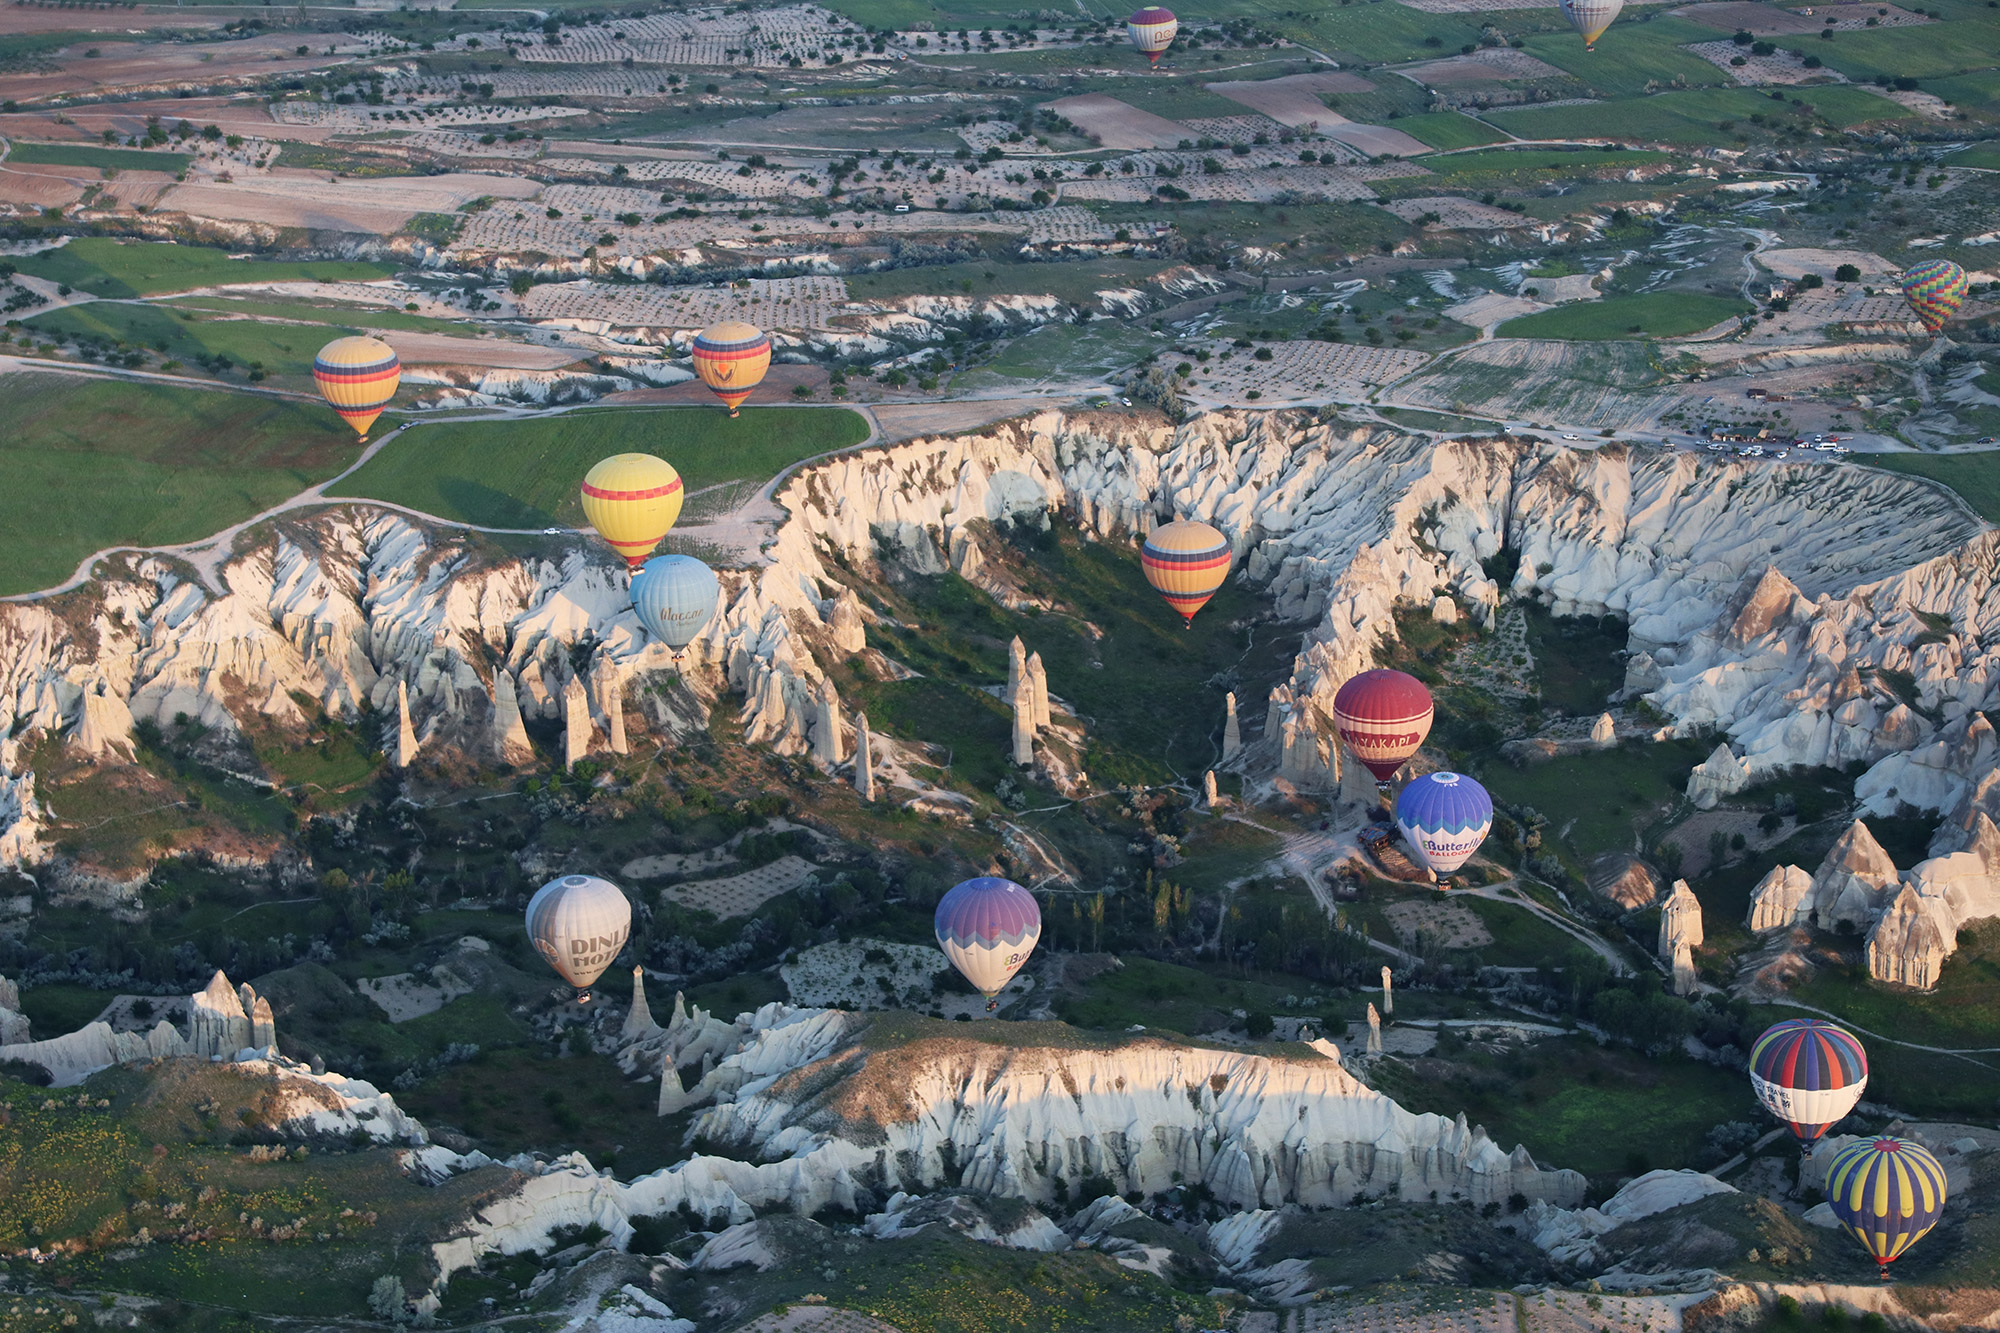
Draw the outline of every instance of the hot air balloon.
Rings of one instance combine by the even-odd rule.
[[[1133,13],[1127,20],[1128,33],[1134,48],[1147,57],[1151,66],[1157,66],[1159,59],[1171,45],[1178,31],[1178,19],[1171,11],[1160,7],[1145,7]]]
[[[583,875],[567,875],[546,884],[534,894],[526,910],[526,929],[535,948],[564,980],[577,988],[577,1003],[589,1002],[589,987],[621,952],[630,934],[631,906],[622,890],[602,878]]]
[[[693,362],[696,375],[726,404],[730,418],[736,417],[742,404],[762,381],[770,365],[772,344],[766,333],[743,321],[726,320],[709,327],[696,337],[693,344]]]
[[[1881,1278],[1888,1281],[1888,1266],[1937,1223],[1947,1199],[1944,1168],[1930,1151],[1912,1140],[1886,1136],[1858,1140],[1839,1151],[1829,1165],[1826,1188],[1827,1203],[1844,1229],[1857,1238],[1877,1262]]]
[[[1967,275],[1959,265],[1947,259],[1936,259],[1914,266],[1899,277],[1898,283],[1908,302],[1928,331],[1934,335],[1940,333],[1944,325],[1959,312],[1969,288]]]
[[[1408,674],[1390,669],[1373,669],[1351,678],[1338,690],[1334,705],[1335,729],[1350,751],[1381,783],[1386,783],[1408,758],[1418,751],[1431,728],[1434,712],[1431,696],[1423,684]]]
[[[1018,884],[1004,878],[980,877],[959,883],[943,897],[935,914],[935,933],[942,951],[964,977],[987,998],[989,1012],[998,1006],[995,998],[1026,962],[1038,940],[1041,927],[1040,911],[1033,894]]]
[[[638,571],[678,518],[683,502],[683,487],[678,472],[664,460],[652,454],[628,453],[608,457],[589,469],[581,489],[581,502],[587,519],[601,537],[626,559],[630,570]]]
[[[1810,1018],[1783,1021],[1767,1029],[1755,1042],[1748,1060],[1753,1089],[1761,1103],[1788,1125],[1803,1150],[1852,1110],[1862,1095],[1869,1075],[1865,1050],[1856,1037],[1836,1024]]]
[[[1624,0],[1559,0],[1559,7],[1563,15],[1584,38],[1587,51],[1594,50],[1595,43],[1622,10]]]
[[[394,350],[384,342],[368,336],[349,336],[334,340],[321,349],[314,362],[313,377],[325,401],[365,440],[366,434],[395,393],[400,381],[400,361]]]
[[[651,636],[671,648],[676,661],[712,618],[719,598],[719,583],[714,573],[702,562],[686,555],[670,554],[652,557],[630,579],[630,593],[634,611]]]
[[[1425,866],[1441,877],[1458,870],[1480,847],[1490,829],[1494,812],[1491,798],[1482,785],[1469,776],[1448,772],[1435,772],[1413,779],[1397,796],[1394,812],[1396,825]]]
[[[1228,576],[1231,562],[1231,545],[1221,532],[1206,523],[1182,520],[1159,527],[1146,539],[1142,552],[1142,569],[1147,580],[1190,625],[1194,616],[1217,591]]]

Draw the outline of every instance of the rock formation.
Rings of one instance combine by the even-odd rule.
[[[823,677],[819,683],[817,706],[812,734],[813,754],[816,761],[829,771],[838,766],[845,757],[842,732],[842,714],[839,697],[832,681]]]
[[[1708,758],[1691,770],[1685,793],[1698,809],[1713,809],[1723,797],[1735,794],[1750,784],[1750,773],[1725,742],[1717,746]]]
[[[1635,856],[1619,853],[1606,853],[1594,859],[1589,866],[1586,881],[1591,891],[1628,910],[1649,906],[1659,898],[1661,887],[1658,876],[1646,862]]]
[[[1944,961],[1952,949],[1949,919],[1941,920],[1937,900],[1920,896],[1914,887],[1905,885],[1876,923],[1867,940],[1867,961],[1872,978],[1927,990],[1935,985]]]
[[[1685,880],[1676,880],[1662,906],[1658,942],[1658,955],[1664,961],[1673,963],[1676,949],[1685,944],[1690,950],[1702,947],[1704,934],[1701,903]]]
[[[620,675],[615,665],[609,657],[599,656],[593,665],[591,693],[595,696],[599,714],[604,718],[607,749],[613,754],[622,756],[629,753]]]
[[[1008,679],[1002,699],[1012,706],[1018,702],[1027,681],[1027,650],[1019,636],[1015,636],[1009,646],[1010,655]]]
[[[1203,804],[1206,808],[1213,809],[1220,803],[1215,773],[1212,769],[1205,772],[1203,782]]]
[[[524,765],[533,762],[533,751],[523,723],[513,678],[502,668],[494,671],[493,714],[490,738],[494,758],[501,764]]]
[[[1014,764],[1021,767],[1033,766],[1034,760],[1034,743],[1036,735],[1033,689],[1024,676],[1021,687],[1014,692],[1012,699],[1013,712],[1011,754]]]
[[[135,751],[132,739],[133,719],[123,698],[111,691],[108,682],[99,681],[83,691],[78,722],[69,742],[71,748],[83,755],[100,760],[115,758],[133,759]]]
[[[1039,651],[1029,656],[1026,666],[1026,680],[1032,691],[1033,722],[1038,731],[1053,726],[1049,690],[1045,671]]]
[[[1231,691],[1225,695],[1225,715],[1222,746],[1222,759],[1226,762],[1235,757],[1242,745],[1235,693]]]
[[[565,725],[564,746],[564,768],[571,768],[588,754],[594,737],[594,731],[589,715],[587,693],[581,681],[571,674],[563,690],[563,713]]]
[[[872,738],[866,713],[856,715],[856,741],[853,764],[853,780],[855,789],[861,800],[873,802],[876,798],[875,780],[873,770],[874,759]]]
[[[651,1014],[644,988],[644,971],[642,966],[634,966],[633,971],[633,990],[631,1004],[620,1030],[620,1040],[627,1043],[645,1039],[660,1030]]]
[[[1671,961],[1672,989],[1674,994],[1684,997],[1694,995],[1699,990],[1699,980],[1693,959],[1691,946],[1687,940],[1683,939],[1674,943]]]
[[[1367,1016],[1368,1032],[1366,1054],[1375,1055],[1382,1053],[1381,1023],[1381,1014],[1372,1002],[1368,1006]]]
[[[224,973],[217,971],[206,988],[191,997],[189,1027],[184,1035],[163,1019],[145,1034],[115,1031],[108,1023],[94,1021],[74,1033],[30,1041],[26,1021],[17,1015],[18,996],[11,982],[0,981],[0,1058],[38,1064],[49,1071],[54,1086],[72,1086],[99,1070],[117,1064],[180,1056],[211,1060],[232,1060],[275,1054],[275,1024],[270,1003],[247,984],[233,988]]]
[[[1760,932],[1788,928],[1809,916],[1811,909],[1810,900],[1814,878],[1801,868],[1793,865],[1780,865],[1768,872],[1753,889],[1748,924],[1751,931]]]
[[[1592,743],[1600,747],[1608,748],[1616,744],[1617,738],[1615,721],[1609,712],[1600,714],[1593,724],[1590,735]]]
[[[1865,929],[1894,893],[1901,877],[1889,856],[1864,823],[1857,818],[1830,849],[1813,876],[1811,894],[1813,920],[1821,929],[1834,930],[1843,925],[1857,931]]]
[[[1383,965],[1380,971],[1383,1000],[1382,1013],[1386,1015],[1393,1015],[1394,1009],[1392,977],[1392,969],[1387,965]]]
[[[397,710],[398,714],[397,735],[392,754],[392,763],[399,768],[407,768],[414,760],[418,750],[418,742],[412,724],[409,710],[407,684],[399,680],[397,684]]]

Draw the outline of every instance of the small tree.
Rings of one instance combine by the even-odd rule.
[[[384,1275],[377,1278],[372,1286],[368,1302],[369,1310],[379,1318],[389,1319],[398,1324],[407,1323],[410,1317],[408,1299],[401,1279],[393,1275]]]

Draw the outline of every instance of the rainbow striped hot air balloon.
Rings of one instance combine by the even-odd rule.
[[[627,453],[608,457],[589,469],[581,489],[582,507],[591,525],[603,539],[627,560],[629,570],[638,571],[677,519],[683,503],[683,486],[677,471],[663,459],[651,454]]]
[[[1493,803],[1482,785],[1469,776],[1448,772],[1435,772],[1413,779],[1396,797],[1394,816],[1400,832],[1425,866],[1441,877],[1459,869],[1479,849],[1492,825]]]
[[[998,1007],[994,998],[1024,965],[1038,941],[1041,925],[1039,906],[1031,893],[1017,883],[999,877],[979,877],[959,883],[944,896],[936,910],[934,926],[940,948],[968,982],[988,998],[988,1010]]]
[[[1888,1265],[1937,1224],[1943,1210],[1947,1193],[1944,1169],[1931,1152],[1912,1140],[1886,1136],[1859,1140],[1840,1150],[1829,1165],[1826,1189],[1828,1205],[1844,1229],[1856,1237],[1876,1260],[1881,1278],[1888,1281]]]
[[[1587,51],[1594,50],[1595,43],[1622,10],[1624,0],[1558,0],[1560,10],[1565,18],[1584,38]]]
[[[1934,335],[1940,333],[1946,323],[1958,313],[1969,290],[1968,276],[1959,265],[1947,259],[1936,259],[1914,266],[1899,277],[1898,282],[1908,302],[1928,331]]]
[[[1178,33],[1178,19],[1171,11],[1161,7],[1151,6],[1135,11],[1127,20],[1128,34],[1134,47],[1148,58],[1150,66],[1157,66],[1161,57],[1171,45]]]
[[[370,336],[350,336],[337,339],[324,346],[315,358],[312,375],[324,399],[363,438],[397,391],[400,379],[400,360],[390,345]]]
[[[1335,729],[1352,754],[1384,784],[1420,748],[1432,724],[1435,709],[1427,687],[1410,675],[1390,669],[1373,669],[1347,680],[1336,694],[1334,708]]]
[[[1229,540],[1217,529],[1203,522],[1183,520],[1164,525],[1151,532],[1142,549],[1142,570],[1148,582],[1189,625],[1195,615],[1223,584],[1229,573],[1232,558]]]
[[[686,555],[670,554],[652,557],[630,580],[630,595],[635,612],[651,637],[668,645],[677,661],[687,646],[700,634],[715,613],[719,597],[719,583],[712,570],[701,561]]]
[[[1818,1019],[1785,1020],[1767,1029],[1756,1041],[1748,1058],[1751,1082],[1759,1101],[1788,1126],[1803,1149],[1820,1139],[1832,1125],[1846,1116],[1861,1098],[1868,1079],[1867,1054],[1858,1039],[1840,1026]]]
[[[745,322],[731,320],[720,322],[704,330],[693,342],[693,363],[696,374],[726,405],[731,417],[737,417],[741,405],[762,381],[770,365],[772,347],[769,335]]]

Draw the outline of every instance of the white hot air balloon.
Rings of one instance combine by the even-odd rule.
[[[1558,0],[1561,13],[1584,38],[1586,50],[1593,50],[1595,43],[1621,12],[1625,0]]]
[[[577,1002],[586,1004],[590,998],[588,989],[622,951],[631,931],[631,906],[621,889],[598,876],[567,875],[547,883],[533,896],[526,910],[526,929],[535,948],[561,977],[577,989]]]

